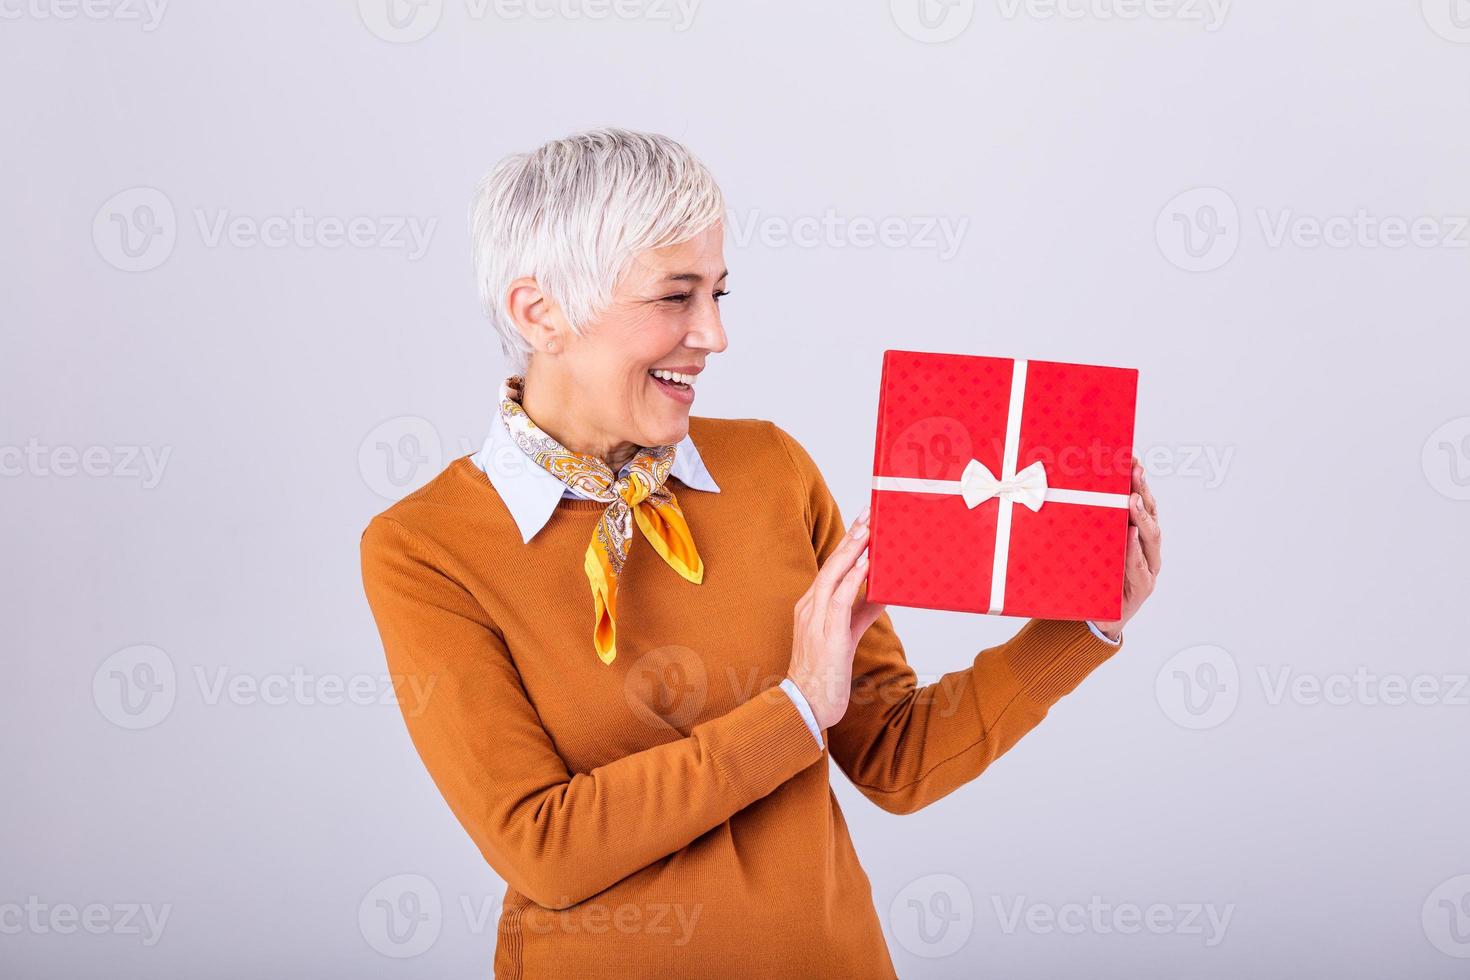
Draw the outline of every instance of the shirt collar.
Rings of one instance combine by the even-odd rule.
[[[487,476],[505,503],[522,534],[523,542],[528,542],[546,523],[569,487],[550,472],[530,459],[512,439],[503,417],[497,414],[482,448],[471,459]],[[720,489],[709,473],[690,435],[686,434],[676,445],[675,458],[669,474],[692,489],[718,493]],[[620,471],[619,476],[626,473],[631,460]]]

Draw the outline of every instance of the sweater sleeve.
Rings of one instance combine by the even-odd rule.
[[[1043,719],[1050,707],[1123,646],[1097,636],[1085,622],[1031,619],[1008,641],[979,651],[972,664],[920,688],[886,610],[865,632],[856,649],[851,697],[846,715],[827,732],[830,755],[860,792],[889,813],[911,813],[945,796],[978,775]],[[796,440],[776,426],[802,481],[806,495],[807,517],[818,567],[836,548],[848,528],[815,462]]]
[[[581,773],[569,772],[530,702],[502,637],[472,594],[445,572],[429,542],[393,519],[379,516],[367,526],[361,544],[363,582],[395,683],[428,695],[399,701],[412,741],[441,794],[493,869],[513,888],[547,909],[566,909],[681,848],[823,757],[791,697],[772,685],[724,715],[694,726],[691,734]]]

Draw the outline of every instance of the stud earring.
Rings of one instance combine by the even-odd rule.
[[[553,351],[555,348],[554,342],[548,342],[546,345],[546,349],[549,351]]]

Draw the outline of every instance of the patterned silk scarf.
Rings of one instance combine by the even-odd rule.
[[[665,482],[675,458],[676,446],[639,447],[625,475],[617,478],[603,459],[569,450],[534,423],[521,407],[525,378],[513,374],[500,388],[500,410],[515,443],[528,457],[570,487],[608,505],[599,518],[583,562],[594,599],[594,648],[605,665],[616,657],[616,600],[618,579],[630,549],[633,518],[658,554],[682,577],[696,584],[702,583],[703,565],[677,501]]]

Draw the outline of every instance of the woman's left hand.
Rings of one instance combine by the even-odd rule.
[[[1154,589],[1161,564],[1161,532],[1158,520],[1156,501],[1147,483],[1143,469],[1137,457],[1133,455],[1130,500],[1130,522],[1125,563],[1125,576],[1121,619],[1117,621],[1095,622],[1096,627],[1116,641],[1121,638],[1123,626],[1138,610]]]

